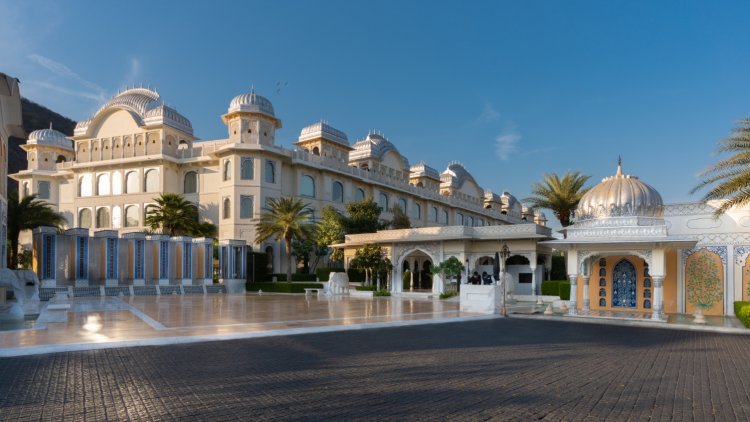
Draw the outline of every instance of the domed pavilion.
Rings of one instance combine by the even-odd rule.
[[[677,251],[693,248],[699,239],[681,235],[670,235],[670,225],[664,218],[664,204],[661,196],[655,188],[634,176],[624,174],[619,159],[615,175],[603,179],[582,197],[575,211],[574,224],[562,230],[567,237],[542,243],[565,251],[568,276],[571,282],[570,315],[595,314],[625,311],[643,317],[649,315],[656,320],[665,320],[664,313],[677,313],[678,286]]]

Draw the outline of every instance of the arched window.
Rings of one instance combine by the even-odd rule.
[[[231,217],[231,205],[230,198],[226,197],[228,198],[224,198],[222,208],[222,218],[226,219]]]
[[[109,209],[105,207],[97,209],[96,218],[96,228],[108,228],[110,225],[110,220]]]
[[[135,227],[139,226],[139,213],[138,206],[132,205],[125,208],[125,227]]]
[[[122,175],[120,171],[114,171],[112,174],[112,187],[111,191],[113,195],[121,195],[122,193]]]
[[[184,179],[184,193],[187,194],[197,193],[197,173],[194,171],[190,171],[185,174]]]
[[[29,196],[30,195],[29,182],[24,182],[23,185],[22,196],[25,197]]]
[[[441,219],[441,223],[444,224],[448,224],[448,222],[449,218],[448,213],[446,210],[442,210]]]
[[[332,191],[332,201],[337,202],[344,202],[344,190],[343,185],[341,182],[335,181],[333,182]]]
[[[318,156],[320,155],[320,151],[318,147],[317,146],[313,148],[312,152],[313,154]]]
[[[240,203],[240,219],[249,219],[253,217],[253,196],[241,196]]]
[[[456,220],[456,225],[463,225],[464,223],[464,217],[462,213],[457,213]]]
[[[137,193],[139,190],[138,172],[133,171],[126,173],[125,180],[125,193]]]
[[[114,206],[112,209],[112,215],[111,224],[112,228],[117,229],[121,228],[122,220],[121,208],[118,206]]]
[[[159,190],[158,169],[150,169],[145,172],[144,181],[145,192],[156,192]]]
[[[273,161],[269,160],[266,161],[265,170],[265,178],[266,182],[271,183],[275,183],[275,165]]]
[[[378,203],[381,208],[386,212],[389,208],[389,198],[387,194],[382,192],[379,195],[379,199]]]
[[[474,226],[473,225],[473,217],[469,216],[467,217],[466,218],[466,225],[470,227]]]
[[[303,175],[301,182],[301,190],[300,188],[301,195],[315,198],[315,182],[312,176],[307,175]]]
[[[225,181],[231,180],[231,171],[232,173],[231,165],[231,161],[229,160],[225,160],[223,165],[222,176],[222,180]]]
[[[151,204],[144,206],[144,225],[147,225],[146,220],[151,212],[155,211],[156,207],[156,205]]]
[[[104,173],[97,176],[97,188],[96,195],[110,195],[110,179],[108,173]]]
[[[437,208],[433,206],[433,207],[430,208],[430,221],[435,222],[437,222],[438,216],[438,212]]]
[[[365,197],[365,191],[361,188],[357,188],[355,192],[355,200],[358,201],[363,200]]]
[[[252,180],[254,171],[253,160],[251,157],[243,157],[241,160],[241,180]]]
[[[82,208],[84,209],[79,210],[78,217],[78,226],[82,228],[91,228],[91,210],[87,208]]]
[[[49,199],[50,197],[50,182],[48,181],[39,181],[37,187],[37,194],[38,198],[43,199]]]
[[[65,157],[62,155],[58,155],[57,160],[56,158],[56,163],[62,163],[67,161]]]
[[[402,210],[406,213],[407,209],[407,200],[404,198],[400,198],[399,200],[399,204]]]
[[[415,203],[412,209],[413,211],[414,218],[419,220],[419,219],[423,218],[421,216],[421,205],[417,203]]]

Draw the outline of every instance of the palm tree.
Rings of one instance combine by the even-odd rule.
[[[570,225],[571,214],[574,210],[581,198],[590,188],[584,188],[585,183],[591,178],[587,175],[583,175],[579,172],[575,172],[567,171],[561,179],[556,173],[549,174],[545,173],[543,181],[532,184],[532,196],[524,199],[524,202],[526,202],[534,208],[544,208],[552,210],[554,214],[564,228]]]
[[[255,242],[260,243],[272,238],[276,240],[283,239],[285,246],[288,262],[286,274],[287,282],[291,282],[292,264],[292,243],[293,239],[302,240],[312,239],[315,228],[312,221],[314,212],[309,208],[310,204],[304,203],[300,200],[296,200],[292,197],[287,198],[283,197],[269,199],[257,227]]]
[[[48,226],[61,227],[66,221],[64,217],[53,209],[47,202],[37,199],[37,195],[30,195],[25,197],[19,201],[18,192],[11,192],[8,196],[8,206],[7,227],[10,244],[9,268],[14,269],[18,267],[18,245],[20,232],[24,230],[30,230],[42,226]]]
[[[738,121],[739,127],[733,130],[734,135],[729,138],[720,140],[716,153],[730,153],[735,154],[730,157],[719,161],[703,171],[700,175],[703,179],[690,193],[692,194],[706,187],[711,186],[704,196],[703,201],[722,199],[726,199],[713,214],[718,217],[734,206],[741,206],[750,203],[750,118]]]
[[[196,206],[192,203],[186,200],[182,195],[171,193],[162,193],[159,197],[154,199],[157,205],[148,208],[147,214],[145,222],[152,230],[156,230],[160,229],[171,236],[187,234],[198,224],[198,211]]]

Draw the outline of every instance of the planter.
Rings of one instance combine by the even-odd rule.
[[[696,324],[705,324],[706,322],[705,317],[704,317],[700,308],[698,308],[694,314],[694,321],[692,321]]]

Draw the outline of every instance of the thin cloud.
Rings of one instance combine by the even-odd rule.
[[[98,85],[85,79],[64,64],[43,56],[36,54],[29,54],[27,58],[38,65],[43,67],[58,76],[76,81],[85,87],[103,94],[106,91]]]
[[[139,59],[134,57],[130,59],[130,65],[129,70],[125,77],[125,81],[122,85],[135,84],[140,77],[141,73],[141,63]]]
[[[495,151],[497,156],[506,162],[510,157],[518,151],[518,143],[522,136],[514,130],[510,130],[496,137],[495,142]]]
[[[486,123],[496,121],[502,116],[497,110],[496,111],[490,102],[485,102],[484,106],[482,111],[476,120],[477,123]]]

